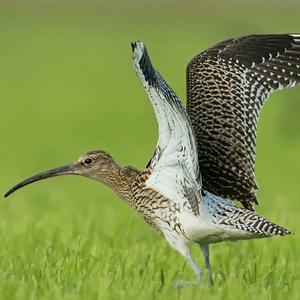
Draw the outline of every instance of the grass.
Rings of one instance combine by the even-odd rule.
[[[153,153],[157,136],[154,113],[132,69],[130,50],[130,40],[144,39],[155,64],[181,97],[185,100],[185,65],[194,54],[220,40],[254,32],[299,32],[298,15],[299,3],[273,1],[272,7],[254,1],[250,3],[229,2],[225,5],[212,1],[165,4],[154,1],[146,4],[141,2],[89,4],[36,4],[32,1],[25,4],[2,6],[0,12],[0,34],[1,38],[0,61],[1,70],[0,91],[1,110],[0,127],[1,144],[0,151],[1,176],[0,189],[2,195],[14,183],[35,173],[72,161],[85,151],[99,148],[109,151],[120,164],[131,164],[142,169]],[[289,237],[213,245],[211,258],[215,277],[215,285],[187,286],[179,292],[172,287],[177,278],[193,279],[193,273],[180,256],[171,249],[161,237],[148,226],[108,189],[94,182],[75,177],[60,178],[38,183],[22,190],[0,203],[0,299],[196,299],[300,299],[299,189],[300,107],[300,87],[274,94],[263,111],[259,125],[257,163],[257,178],[260,185],[259,196],[261,203],[258,212],[268,218],[293,230],[296,234]],[[203,259],[197,246],[191,250],[203,268]]]

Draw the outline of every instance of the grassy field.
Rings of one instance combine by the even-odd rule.
[[[194,54],[217,42],[230,37],[257,32],[300,32],[299,15],[300,3],[295,1],[269,1],[264,6],[258,1],[247,2],[217,1],[150,1],[110,2],[100,4],[83,2],[47,4],[23,3],[16,5],[0,4],[0,64],[1,68],[0,91],[1,110],[0,127],[1,145],[0,149],[1,169],[0,192],[4,194],[16,182],[38,172],[70,162],[86,151],[96,149],[108,150],[121,165],[130,164],[142,169],[152,155],[157,137],[155,118],[148,100],[132,68],[130,42],[139,39],[145,41],[154,63],[181,98],[185,101],[185,65]],[[176,279],[194,279],[194,274],[179,255],[173,251],[159,235],[150,228],[124,203],[109,190],[95,182],[76,177],[57,178],[35,184],[0,202],[0,299],[239,299],[300,299],[300,199],[299,184],[300,162],[300,87],[273,95],[263,111],[259,125],[257,160],[257,177],[260,187],[258,212],[268,218],[293,230],[296,234],[290,237],[213,245],[211,257],[216,285],[188,286],[177,292],[172,286]],[[201,252],[195,246],[192,250],[200,265],[204,266]]]

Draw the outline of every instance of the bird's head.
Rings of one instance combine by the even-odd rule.
[[[101,181],[102,181],[103,177],[107,175],[115,164],[114,160],[112,158],[107,152],[99,150],[95,150],[97,151],[91,151],[84,154],[83,154],[75,164],[75,170],[76,174],[85,176],[94,179]]]
[[[115,169],[116,164],[110,155],[104,151],[98,150],[94,151],[91,151],[84,154],[76,161],[73,163],[69,164],[37,174],[29,178],[24,180],[16,185],[5,194],[5,198],[17,190],[25,186],[34,182],[52,177],[64,175],[80,175],[106,183],[108,176],[113,176],[113,172]]]

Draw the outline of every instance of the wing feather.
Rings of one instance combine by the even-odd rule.
[[[241,201],[245,207],[251,209],[253,203],[257,203],[256,192],[258,188],[255,179],[255,157],[257,122],[260,110],[271,92],[296,85],[300,82],[300,34],[273,34],[271,35],[252,35],[234,39],[230,39],[220,43],[193,58],[187,68],[187,110],[197,137],[199,162],[203,179],[203,188],[219,196]]]
[[[159,130],[159,137],[155,152],[149,166],[152,170],[151,174],[146,183],[148,187],[152,188],[159,192],[164,196],[182,205],[188,202],[195,215],[199,215],[199,210],[198,203],[201,199],[201,181],[199,167],[196,141],[193,129],[185,110],[179,99],[173,91],[167,84],[159,73],[154,69],[152,65],[146,49],[142,42],[136,42],[132,44],[133,52],[133,60],[136,71],[148,95],[154,110],[157,119]]]

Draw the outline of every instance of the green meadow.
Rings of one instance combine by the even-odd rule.
[[[155,117],[147,97],[132,67],[130,41],[144,40],[154,64],[185,103],[185,66],[194,55],[215,43],[231,37],[254,33],[300,32],[299,19],[300,1],[147,1],[84,1],[34,1],[0,2],[0,162],[1,170],[0,191],[1,195],[17,182],[36,173],[74,161],[83,153],[89,150],[102,149],[108,151],[120,165],[131,165],[143,169],[152,155],[157,139],[157,129]],[[292,230],[295,234],[287,237],[217,244],[211,246],[211,259],[215,282],[212,287],[205,280],[201,284],[176,290],[173,286],[177,279],[194,280],[193,272],[180,255],[170,248],[161,236],[149,227],[121,200],[107,188],[96,182],[76,176],[54,178],[27,187],[0,201],[0,299],[225,299],[300,299],[300,86],[271,95],[262,112],[259,124],[256,174],[260,188],[258,213],[275,222]],[[195,245],[191,251],[204,270],[202,253]]]

